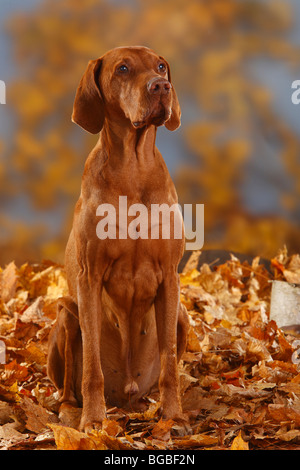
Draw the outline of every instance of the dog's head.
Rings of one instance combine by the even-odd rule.
[[[95,134],[101,131],[105,118],[117,121],[124,120],[136,129],[151,125],[159,126],[164,124],[169,130],[176,130],[180,125],[181,112],[177,96],[171,80],[170,67],[165,59],[146,47],[137,46],[135,47],[120,47],[107,52],[104,56],[90,62],[81,80],[76,94],[73,111],[72,120],[89,132]]]

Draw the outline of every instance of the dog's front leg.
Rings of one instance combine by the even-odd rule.
[[[104,381],[100,358],[101,317],[101,279],[83,270],[78,276],[78,301],[79,319],[82,336],[83,358],[82,392],[83,400],[83,408],[80,429],[89,432],[93,429],[99,429],[105,416]]]
[[[177,273],[171,273],[163,279],[163,283],[159,286],[155,302],[155,306],[157,330],[161,368],[159,383],[161,403],[164,419],[185,420],[182,412],[179,387],[179,381],[177,361],[177,326],[179,306],[179,279]]]

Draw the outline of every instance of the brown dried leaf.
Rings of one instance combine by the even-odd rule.
[[[290,405],[280,404],[269,404],[268,407],[268,411],[271,418],[278,422],[291,421],[295,423],[299,428],[300,424],[300,408],[297,408]]]
[[[195,434],[193,435],[183,439],[173,439],[174,445],[176,448],[183,449],[191,449],[199,447],[209,447],[218,444],[218,438],[215,436],[210,435],[206,434]]]
[[[24,410],[27,417],[26,426],[27,429],[34,432],[38,434],[38,433],[42,432],[47,428],[47,424],[51,415],[50,415],[48,411],[40,405],[35,404],[30,398],[25,396],[20,404],[21,408]]]
[[[1,298],[4,303],[8,302],[15,295],[18,283],[18,272],[16,266],[14,262],[11,262],[11,263],[7,265],[5,269],[2,271],[1,275],[0,290],[0,294]]]
[[[7,423],[2,426],[0,426],[0,448],[1,450],[5,450],[12,446],[12,445],[25,440],[23,439],[29,436],[24,434],[18,431],[17,427],[15,422],[11,423]]]
[[[167,441],[170,439],[172,426],[173,426],[174,422],[172,419],[166,420],[168,421],[163,421],[161,418],[156,425],[154,427],[151,433],[154,438],[160,440]]]
[[[288,442],[292,440],[297,440],[298,443],[300,440],[300,430],[298,429],[291,429],[293,430],[285,431],[279,430],[275,435],[275,437],[281,440]]]
[[[286,269],[283,270],[283,274],[287,282],[291,283],[300,284],[300,254],[296,254],[291,257]]]
[[[110,419],[104,419],[103,423],[102,424],[102,430],[106,432],[109,436],[115,437],[123,431],[123,429],[117,421]]]
[[[16,339],[23,340],[27,342],[30,339],[34,337],[39,329],[39,326],[34,323],[28,322],[24,323],[21,319],[17,318],[15,323],[14,336]]]
[[[12,410],[11,405],[5,402],[0,401],[0,425],[2,425],[7,423],[10,421],[11,421]]]
[[[66,402],[65,402],[61,404],[59,402],[59,419],[61,424],[67,427],[78,429],[79,427],[82,413],[82,409],[77,407],[75,407],[70,404]]]

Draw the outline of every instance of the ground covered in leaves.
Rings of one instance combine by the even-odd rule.
[[[148,397],[149,407],[145,413],[129,413],[117,408],[110,408],[102,431],[87,435],[69,427],[80,419],[80,409],[66,409],[64,413],[58,414],[59,405],[57,393],[46,375],[47,343],[48,335],[56,315],[55,300],[66,293],[66,283],[63,267],[49,262],[18,267],[13,262],[1,270],[0,323],[0,402],[0,449],[148,449],[152,450],[223,449],[300,449],[300,368],[296,349],[297,331],[282,331],[269,317],[271,280],[279,279],[300,284],[300,255],[289,256],[284,249],[271,263],[271,272],[263,266],[258,258],[250,265],[233,258],[225,264],[203,265],[198,271],[191,262],[181,277],[181,300],[187,307],[190,318],[190,328],[187,349],[180,363],[180,378],[183,409],[189,421],[189,429],[177,425],[170,420],[162,422],[159,415],[159,394],[155,391]]]

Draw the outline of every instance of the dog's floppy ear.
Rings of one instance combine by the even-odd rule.
[[[172,97],[171,114],[170,118],[165,122],[165,126],[168,130],[173,131],[180,127],[181,123],[181,111],[179,103],[175,89],[172,83],[170,69],[170,67],[167,61],[162,57],[161,57],[165,62],[167,64],[168,72],[168,79],[172,86]]]
[[[99,77],[102,61],[101,57],[98,59],[89,61],[88,66],[78,86],[76,94],[73,108],[72,121],[80,126],[87,131],[93,134],[99,133],[103,126],[105,115],[103,101],[99,87]]]

